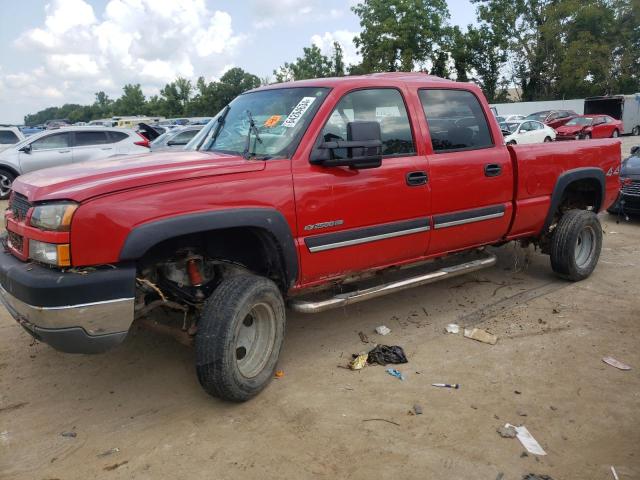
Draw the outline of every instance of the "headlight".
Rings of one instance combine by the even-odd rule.
[[[64,203],[56,203],[39,205],[34,208],[31,218],[30,225],[43,230],[56,231],[69,231],[72,217],[78,206],[76,203],[66,202]]]
[[[29,241],[29,258],[36,261],[62,267],[67,267],[71,265],[69,244],[54,244],[42,242],[31,239]]]

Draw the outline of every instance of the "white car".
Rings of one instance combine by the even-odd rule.
[[[18,128],[14,127],[0,127],[0,151],[2,151],[22,141],[26,138],[23,134]]]
[[[556,139],[556,133],[554,129],[538,121],[528,120],[529,121],[511,122],[504,122],[499,125],[505,135],[504,140],[507,145],[522,144],[529,144],[550,142]]]
[[[102,127],[67,127],[58,129],[47,130],[29,137],[21,142],[11,146],[0,153],[0,199],[8,198],[13,180],[18,176],[25,173],[50,167],[82,162],[98,160],[117,155],[125,155],[149,152],[149,141],[134,130]]]

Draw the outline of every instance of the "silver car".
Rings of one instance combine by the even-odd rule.
[[[96,127],[66,127],[54,130],[47,130],[32,136],[0,152],[0,199],[8,198],[13,180],[18,176],[25,173],[45,168],[80,162],[98,160],[117,155],[124,155],[149,152],[149,141],[131,129]]]
[[[170,150],[173,149],[183,149],[186,144],[205,126],[203,125],[194,125],[190,126],[180,127],[169,130],[155,139],[150,145],[151,152]]]

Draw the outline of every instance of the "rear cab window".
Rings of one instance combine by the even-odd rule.
[[[322,133],[322,141],[327,142],[342,140],[347,140],[347,126],[349,122],[360,121],[375,121],[380,124],[382,145],[382,155],[386,157],[414,155],[416,150],[411,127],[403,97],[399,91],[393,88],[372,88],[353,91],[344,95],[337,104],[324,127]],[[334,158],[347,158],[347,148],[344,149],[333,149]]]
[[[487,119],[479,101],[473,93],[465,90],[441,89],[420,89],[419,96],[429,128],[433,150],[436,154],[454,151],[483,149],[494,146]]]

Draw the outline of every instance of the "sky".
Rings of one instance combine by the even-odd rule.
[[[178,76],[194,79],[202,75],[208,80],[218,79],[229,68],[240,67],[261,77],[269,77],[277,67],[302,55],[302,48],[314,43],[329,55],[334,39],[342,44],[347,64],[358,62],[358,54],[351,40],[360,30],[358,18],[349,10],[358,0],[32,0],[0,0],[0,123],[22,123],[24,115],[49,107],[70,103],[91,104],[96,91],[104,90],[111,98],[118,98],[125,83],[140,83],[146,95],[157,94],[160,88]],[[452,24],[463,27],[475,21],[474,9],[469,0],[448,0]]]

